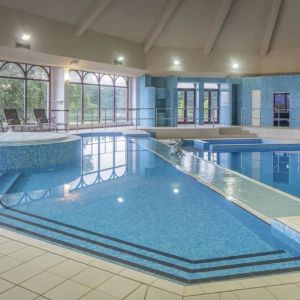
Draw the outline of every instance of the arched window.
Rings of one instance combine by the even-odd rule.
[[[50,67],[38,66],[26,64],[10,62],[0,62],[0,118],[4,116],[1,115],[4,108],[12,108],[16,109],[20,118],[25,118],[31,121],[35,121],[34,112],[33,114],[34,109],[41,108],[48,110],[50,82]]]
[[[83,80],[85,82],[83,83],[92,84],[98,84],[98,80],[97,76],[93,73],[86,73]]]
[[[27,77],[30,79],[43,80],[49,80],[49,75],[47,71],[42,67],[38,66],[34,66],[29,69]]]
[[[77,123],[78,121],[82,123],[101,122],[103,123],[127,121],[128,117],[128,78],[124,76],[104,74],[93,72],[72,70],[70,71],[69,94],[69,119],[71,123]]]
[[[1,67],[0,72],[0,76],[7,77],[11,77],[24,78],[25,76],[24,71],[21,66],[21,65],[14,63],[4,63]]]
[[[80,75],[77,71],[72,71],[74,70],[70,71],[69,75],[70,77],[70,82],[81,83],[82,81]]]
[[[115,81],[115,86],[122,87],[127,87],[127,82],[125,78],[123,77],[117,77]]]
[[[101,79],[100,84],[101,85],[113,86],[113,80],[111,76],[109,75],[102,75]]]

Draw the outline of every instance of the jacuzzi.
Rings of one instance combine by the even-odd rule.
[[[80,159],[81,143],[80,137],[72,135],[58,133],[44,132],[7,132],[0,134],[0,171],[4,171],[25,169],[48,168],[59,166],[67,165]]]

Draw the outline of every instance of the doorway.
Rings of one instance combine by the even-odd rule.
[[[219,123],[219,85],[217,84],[205,84],[204,87],[204,123],[209,123],[207,124],[214,123]]]
[[[178,91],[178,123],[181,124],[194,124],[195,122],[195,97],[196,93],[195,92],[195,88],[192,89],[188,88],[179,88]]]

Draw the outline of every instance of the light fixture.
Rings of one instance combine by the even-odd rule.
[[[31,39],[31,35],[27,34],[23,34],[21,38],[23,41],[29,41]]]
[[[125,59],[125,57],[123,56],[118,56],[118,57],[114,59],[114,64],[117,65],[122,65]]]
[[[121,197],[118,197],[117,200],[119,203],[123,203],[124,201],[125,200]]]
[[[174,194],[178,194],[179,193],[179,189],[178,188],[174,188],[173,191]]]
[[[180,65],[180,61],[176,59],[176,60],[173,61],[173,64],[177,66]]]
[[[239,68],[239,64],[235,62],[235,63],[232,64],[232,68],[236,70],[237,69]]]

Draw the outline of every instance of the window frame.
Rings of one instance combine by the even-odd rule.
[[[24,115],[19,117],[26,119],[27,119],[28,113],[28,81],[39,81],[48,82],[47,89],[48,87],[47,95],[48,93],[47,106],[47,110],[46,112],[49,118],[51,117],[51,68],[50,66],[46,66],[35,64],[31,64],[23,63],[12,61],[8,61],[0,60],[3,64],[0,67],[0,72],[4,66],[10,64],[14,64],[18,66],[23,72],[23,77],[11,76],[5,76],[0,74],[0,78],[9,79],[20,80],[24,81]],[[40,79],[32,78],[28,76],[29,73],[34,67],[38,67],[43,69],[46,73],[48,75],[48,79]]]
[[[130,77],[116,74],[102,73],[97,72],[83,71],[72,69],[70,69],[69,72],[76,72],[81,77],[81,82],[78,82],[70,80],[68,84],[79,84],[82,86],[81,91],[81,100],[80,98],[81,107],[77,108],[84,112],[84,85],[89,85],[98,86],[98,116],[97,121],[101,124],[101,87],[113,87],[113,113],[112,122],[116,123],[116,88],[122,88],[127,89],[126,105],[126,116],[126,122],[130,121],[129,120],[129,78]],[[93,74],[98,79],[98,83],[84,83],[84,79],[87,74]],[[102,84],[101,81],[104,76],[109,76],[112,81],[112,85]],[[116,81],[119,77],[123,78],[126,82],[126,86],[120,86],[116,85]],[[83,113],[81,115],[80,122],[81,124],[85,123]]]

